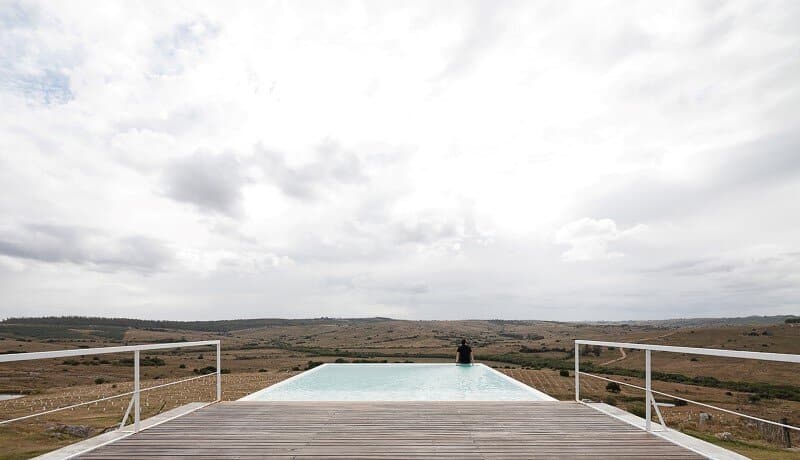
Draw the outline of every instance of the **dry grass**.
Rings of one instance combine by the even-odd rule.
[[[800,353],[800,327],[776,326],[756,328],[759,335],[750,335],[751,327],[665,329],[646,326],[577,325],[544,322],[502,323],[483,321],[388,321],[344,322],[278,326],[237,331],[225,335],[193,331],[128,330],[123,340],[129,344],[162,341],[222,339],[223,343],[222,367],[232,373],[223,375],[223,399],[237,399],[305,369],[309,360],[327,362],[351,353],[374,353],[374,360],[427,362],[449,360],[441,358],[419,358],[417,354],[453,355],[455,343],[465,336],[480,355],[498,355],[518,353],[521,347],[572,348],[574,338],[793,353]],[[76,358],[77,365],[63,364],[64,359],[0,365],[0,392],[24,392],[26,397],[0,403],[1,418],[6,419],[34,412],[130,391],[133,369],[118,362],[131,354]],[[130,398],[119,399],[0,427],[0,458],[26,458],[79,440],[47,430],[56,423],[89,425],[98,433],[118,426]],[[654,370],[692,375],[709,375],[719,379],[800,384],[800,373],[795,365],[700,357],[695,362],[688,356],[654,353]],[[754,430],[736,417],[718,413],[710,424],[698,426],[699,408],[691,406],[663,409],[668,425],[705,437],[721,431],[732,431],[740,442],[730,447],[756,459],[766,453],[784,456],[796,453],[769,449]],[[725,394],[725,390],[654,381],[654,389],[773,420],[788,416],[796,424],[800,403],[780,400],[748,401],[747,394]],[[142,366],[143,388],[197,375],[193,370],[216,365],[212,348],[184,350],[170,350],[149,355],[164,361],[163,366]],[[190,402],[214,399],[213,377],[144,393],[143,416],[150,416]],[[550,369],[534,370],[510,366],[502,371],[561,400],[574,399],[574,380]],[[0,351],[36,351],[121,345],[88,335],[86,340],[23,341],[6,338],[0,341]],[[582,396],[606,400],[605,382],[583,377]],[[618,406],[628,409],[643,405],[641,392],[625,389],[614,397]],[[633,352],[612,366],[633,369],[643,369],[643,352]],[[601,349],[600,356],[581,358],[586,362],[603,363],[621,356],[618,350]],[[534,353],[524,356],[564,358],[565,352]],[[641,385],[637,378],[610,377]],[[303,350],[325,350],[325,356]],[[95,384],[96,378],[104,378],[108,383]]]

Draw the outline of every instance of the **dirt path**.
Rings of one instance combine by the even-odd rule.
[[[621,352],[621,357],[617,358],[601,364],[601,366],[605,366],[623,360],[628,357],[627,356],[627,355],[624,349],[625,348],[619,348],[620,354]]]

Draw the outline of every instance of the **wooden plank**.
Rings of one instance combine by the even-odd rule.
[[[79,457],[86,459],[183,458],[195,460],[226,458],[359,459],[422,458],[466,459],[537,458],[632,458],[695,459],[702,457],[660,438],[577,403],[567,402],[241,402],[216,404],[100,448]]]

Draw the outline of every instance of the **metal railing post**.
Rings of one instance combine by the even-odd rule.
[[[140,351],[137,349],[134,353],[134,432],[138,432],[140,428],[140,355]]]
[[[652,404],[651,381],[651,350],[647,349],[645,352],[645,370],[646,374],[645,378],[646,398],[646,414],[645,421],[646,431],[651,431],[651,418]]]
[[[580,367],[579,358],[579,345],[576,340],[574,348],[574,359],[575,371],[574,369],[575,377],[575,400],[580,402],[580,380],[579,371]]]
[[[222,391],[221,388],[221,346],[220,342],[217,342],[216,347],[216,368],[217,372],[216,381],[216,400],[219,401],[221,400]]]

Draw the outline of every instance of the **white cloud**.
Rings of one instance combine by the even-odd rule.
[[[572,246],[561,255],[565,261],[587,261],[623,257],[622,253],[609,249],[610,243],[632,237],[645,230],[645,226],[641,224],[625,230],[618,230],[616,223],[610,219],[603,219],[597,220],[589,218],[583,218],[564,225],[555,234],[555,243]]]
[[[800,301],[796,199],[800,192],[797,122],[800,116],[799,5],[737,1],[711,5],[695,2],[598,4],[585,2],[529,3],[263,3],[237,6],[213,2],[167,3],[155,9],[109,0],[82,8],[55,2],[9,3],[0,13],[0,215],[0,315],[63,313],[125,315],[134,307],[144,315],[180,318],[397,314],[413,318],[488,317],[584,319],[795,312]]]

